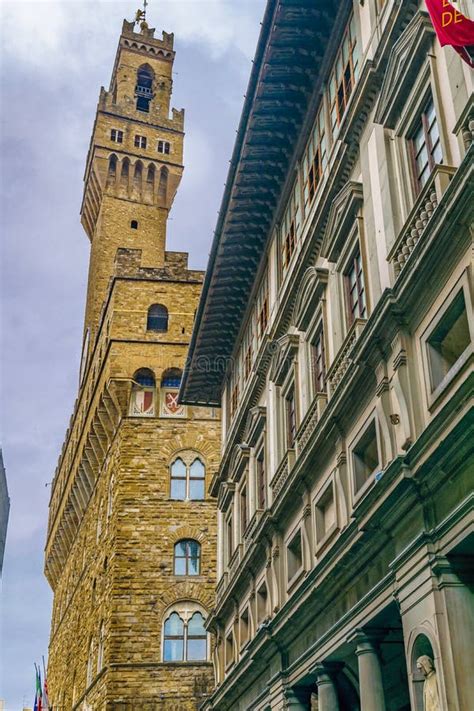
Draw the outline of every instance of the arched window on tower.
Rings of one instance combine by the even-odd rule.
[[[197,541],[190,539],[185,539],[177,542],[174,547],[174,575],[181,576],[198,576],[200,573],[201,547]]]
[[[130,410],[130,415],[137,416],[154,416],[155,382],[155,378],[153,372],[147,368],[142,368],[135,373],[133,377]]]
[[[172,462],[170,468],[170,498],[177,500],[204,500],[205,496],[205,476],[206,472],[204,464],[195,452],[181,452]]]
[[[129,176],[129,170],[130,162],[128,158],[125,158],[122,162],[120,182],[121,186],[126,187],[128,188]]]
[[[117,171],[117,157],[114,153],[109,158],[108,173],[108,177],[107,181],[109,185],[115,183]]]
[[[166,332],[168,329],[168,310],[163,304],[153,304],[148,308],[147,323],[147,331]]]
[[[146,189],[150,191],[153,195],[154,191],[155,181],[155,167],[152,163],[148,168],[147,174],[146,185]]]
[[[142,187],[143,165],[141,161],[137,161],[135,165],[134,171],[133,186],[136,190],[141,191]]]
[[[136,106],[138,111],[149,112],[149,106],[150,102],[153,97],[153,71],[149,65],[142,65],[137,72],[137,81],[135,89],[135,95],[137,98],[137,102]]]
[[[167,168],[163,167],[160,172],[160,176],[158,190],[158,196],[161,200],[166,201],[167,192],[168,184],[168,176],[169,172]]]
[[[197,603],[189,602],[180,602],[169,610],[165,619],[163,629],[163,662],[185,662],[206,661],[208,657],[208,635],[204,627],[205,619],[205,613]]]
[[[185,407],[178,402],[178,396],[182,375],[182,371],[178,368],[169,368],[163,372],[161,382],[161,416],[168,417],[184,417],[186,413]]]

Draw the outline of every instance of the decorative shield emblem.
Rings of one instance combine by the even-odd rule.
[[[174,391],[165,391],[164,394],[163,407],[165,415],[174,416],[180,416],[184,415],[184,407],[178,403],[178,390]]]

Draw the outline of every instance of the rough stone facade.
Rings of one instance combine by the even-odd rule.
[[[80,389],[53,482],[46,552],[46,574],[54,591],[54,600],[48,668],[51,707],[56,711],[68,709],[111,710],[154,709],[180,711],[196,709],[213,684],[210,634],[190,661],[165,659],[163,632],[169,609],[198,611],[205,619],[213,603],[216,563],[216,505],[207,492],[218,461],[220,422],[213,408],[181,408],[176,404],[179,371],[183,369],[202,283],[202,273],[188,269],[186,254],[165,251],[167,218],[182,172],[183,113],[174,111],[172,120],[168,118],[173,55],[171,34],[158,41],[146,26],[139,35],[125,21],[109,92],[102,89],[86,170],[82,222],[92,242]],[[175,543],[191,540],[200,546],[199,569],[175,570]],[[188,463],[185,496],[171,498],[170,467],[179,458]],[[137,110],[139,70],[145,63],[151,71],[151,98],[147,111]],[[191,466],[197,459],[205,468],[205,496],[191,494]],[[167,322],[158,328],[149,321],[149,307],[158,304],[167,310]],[[156,150],[161,139],[170,142],[170,154]],[[191,649],[190,627],[187,623],[183,649]],[[147,148],[135,147],[136,135],[147,137]],[[142,368],[154,379],[154,385],[139,379]],[[112,130],[123,130],[122,142],[112,141]]]

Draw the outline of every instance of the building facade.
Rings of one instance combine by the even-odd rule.
[[[164,33],[159,39],[143,20],[139,32],[125,20],[119,42],[110,88],[101,90],[85,172],[81,221],[91,242],[90,265],[79,392],[52,486],[44,569],[54,593],[48,671],[50,701],[54,711],[74,709],[128,711],[135,709],[195,710],[212,685],[211,638],[203,626],[214,597],[216,560],[216,506],[206,491],[216,468],[220,441],[219,414],[211,408],[179,406],[177,396],[203,277],[202,272],[189,270],[185,253],[166,251],[166,220],[182,175],[184,111],[170,110],[174,52],[172,35]]]
[[[181,402],[222,406],[222,457],[210,490],[218,499],[218,579],[216,604],[207,623],[218,639],[214,656],[217,687],[203,707],[207,711],[271,711],[314,709],[321,711],[467,711],[473,702],[473,605],[471,593],[473,562],[472,486],[474,475],[472,394],[473,386],[473,74],[451,47],[441,49],[423,3],[406,0],[325,1],[269,0],[255,57],[181,389]]]

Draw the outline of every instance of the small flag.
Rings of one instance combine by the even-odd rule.
[[[42,694],[41,673],[39,668],[35,663],[36,681],[36,687],[34,705],[34,711],[43,711],[42,700]]]
[[[441,46],[450,45],[472,69],[474,67],[474,22],[461,13],[447,0],[425,0],[430,17]]]
[[[43,711],[49,711],[49,700],[48,693],[47,676],[44,657],[42,659],[43,665],[44,677],[43,690],[42,701],[42,705]]]

